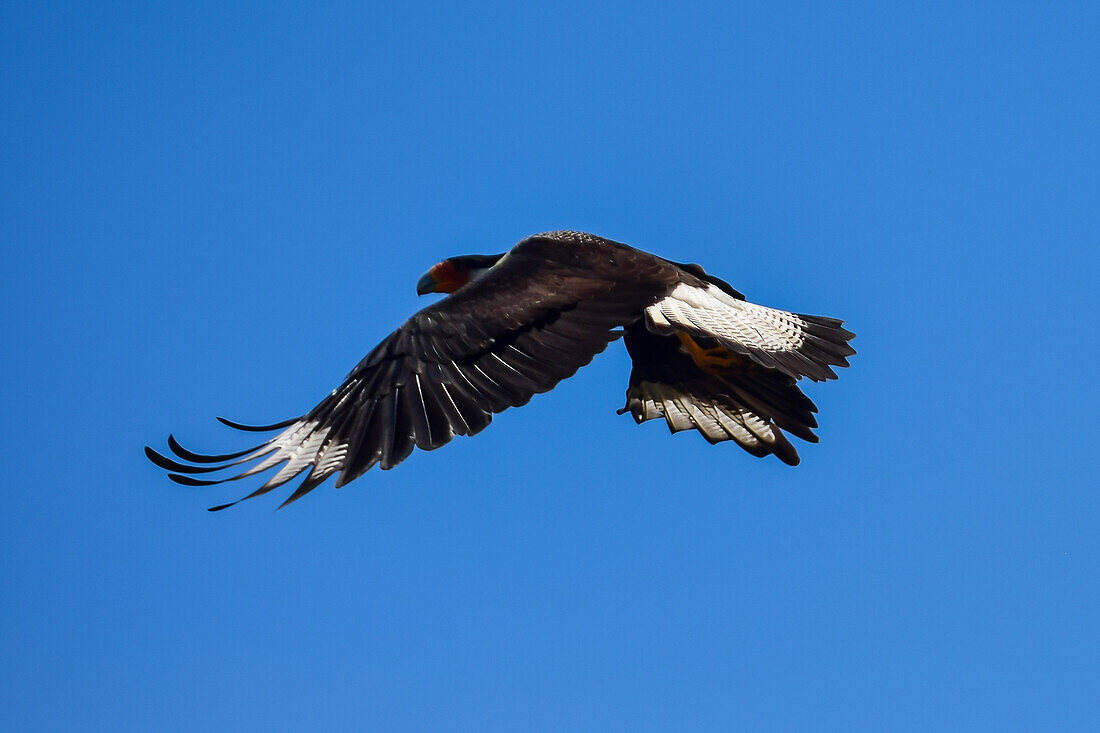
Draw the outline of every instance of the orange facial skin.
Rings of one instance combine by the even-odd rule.
[[[444,293],[453,293],[469,281],[469,272],[458,266],[450,260],[445,260],[432,267],[429,271],[436,284],[435,292]]]
[[[417,292],[421,295],[429,293],[452,293],[470,281],[470,273],[468,269],[450,260],[443,260],[432,267],[419,281],[417,285]]]

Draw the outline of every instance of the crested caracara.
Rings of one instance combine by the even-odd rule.
[[[179,461],[146,447],[146,455],[180,484],[207,485],[244,478],[277,466],[277,472],[245,499],[264,494],[306,472],[305,478],[283,504],[291,503],[336,474],[338,488],[379,464],[383,470],[395,467],[416,448],[432,451],[459,435],[475,435],[489,424],[493,414],[528,402],[534,394],[549,391],[622,335],[633,364],[623,409],[639,423],[662,416],[672,432],[695,429],[711,444],[731,440],[755,456],[773,455],[793,466],[800,458],[783,431],[815,443],[816,407],[796,386],[802,376],[818,382],[837,377],[831,366],[847,367],[853,335],[837,319],[796,314],[750,303],[734,288],[694,264],[680,264],[592,234],[560,230],[528,237],[505,254],[460,256],[437,263],[418,281],[417,292],[451,294],[413,315],[366,356],[339,387],[302,417],[267,426],[249,426],[218,418],[231,427],[248,431],[280,431],[261,445],[230,454],[208,455],[188,451],[169,435],[168,445]],[[219,478],[198,477],[234,467],[244,468]]]

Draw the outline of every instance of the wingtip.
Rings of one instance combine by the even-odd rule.
[[[287,427],[297,422],[300,418],[293,418],[281,422],[268,425],[251,425],[237,422],[221,416],[217,416],[216,419],[223,424],[234,429],[250,432],[266,432]]]
[[[171,471],[178,470],[176,466],[180,465],[171,459],[163,455],[149,446],[145,446],[144,452],[147,459],[160,468]]]
[[[792,444],[783,437],[781,441],[771,447],[771,453],[783,463],[789,466],[797,466],[801,463],[801,458]]]
[[[170,434],[168,438],[168,444],[171,451],[176,455],[183,459],[196,463],[217,463],[232,460],[246,455],[262,447],[266,444],[257,445],[240,451],[224,454],[202,454],[186,449]]]
[[[145,450],[146,457],[157,466],[168,471],[188,474],[195,473],[209,473],[223,469],[226,466],[195,466],[181,463],[161,454],[147,446]]]
[[[220,484],[223,480],[209,480],[197,479],[190,476],[173,473],[169,473],[168,478],[173,481],[182,485],[199,487]]]

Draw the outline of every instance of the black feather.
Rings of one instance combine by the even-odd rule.
[[[216,419],[226,425],[235,429],[250,432],[264,432],[281,429],[290,426],[296,422],[301,418],[294,418],[270,425],[249,425],[236,422],[220,416],[219,415]]]
[[[216,455],[204,454],[195,453],[186,449],[170,434],[168,437],[168,444],[171,451],[181,458],[197,463],[213,463],[236,459],[246,455],[260,448],[263,444],[259,445],[233,453]]]

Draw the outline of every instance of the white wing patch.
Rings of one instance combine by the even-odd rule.
[[[645,309],[646,326],[652,332],[666,336],[681,330],[693,336],[714,338],[731,351],[746,355],[764,367],[777,369],[797,378],[806,376],[816,381],[837,377],[828,365],[847,366],[844,356],[855,352],[845,343],[852,335],[840,327],[840,321],[796,314],[759,305],[736,299],[712,284],[701,287],[681,283],[662,299]]]
[[[310,461],[298,462],[302,458],[310,459],[313,455],[303,456],[303,448],[311,443],[319,423],[315,421],[299,421],[290,426],[277,436],[237,462],[242,463],[266,455],[265,459],[252,467],[237,478],[254,475],[285,461],[289,462],[268,482],[276,485],[280,485],[299,473]],[[293,474],[287,475],[287,468],[297,464],[297,469]]]

